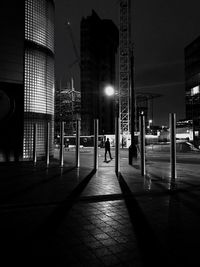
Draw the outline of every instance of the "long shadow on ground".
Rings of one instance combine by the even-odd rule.
[[[125,202],[128,210],[133,227],[137,238],[138,244],[142,257],[144,266],[160,266],[164,267],[171,266],[166,256],[167,252],[163,250],[163,249],[153,230],[147,220],[141,208],[140,207],[138,202],[132,193],[124,179],[121,173],[118,176],[119,183],[122,191],[124,195]]]

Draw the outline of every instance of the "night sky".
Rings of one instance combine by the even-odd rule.
[[[177,120],[185,118],[185,88],[184,83],[185,79],[184,74],[184,48],[200,35],[200,0],[136,0],[132,1],[132,6],[131,10],[132,16],[132,39],[134,43],[135,69],[135,84],[137,92],[145,92],[161,94],[161,97],[154,99],[153,122],[154,125],[167,125],[169,113],[174,111],[177,115]],[[65,25],[66,20],[71,21],[71,26],[78,51],[80,47],[80,22],[82,17],[90,15],[93,8],[102,19],[112,19],[118,27],[119,23],[119,0],[56,0],[56,29],[55,27],[56,35],[56,79],[63,84],[73,75],[75,84],[75,89],[80,90],[80,82],[79,77],[80,71],[77,63],[73,64],[76,60],[71,39]],[[74,66],[69,67],[70,63]]]

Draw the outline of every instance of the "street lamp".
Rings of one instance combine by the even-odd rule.
[[[120,166],[119,162],[120,162],[119,152],[120,134],[120,129],[119,106],[119,95],[117,91],[113,86],[109,85],[108,84],[105,88],[105,94],[110,97],[114,95],[115,97],[115,145],[115,170],[117,177],[118,175],[120,170]]]
[[[104,91],[106,96],[110,97],[114,96],[115,98],[115,114],[118,118],[119,116],[119,95],[117,90],[111,85],[107,85],[106,87],[105,85]]]
[[[105,94],[108,96],[113,96],[115,92],[114,88],[111,86],[109,85],[105,87]]]
[[[104,91],[105,95],[110,98],[111,96],[112,98],[115,94],[115,90],[113,86],[111,85],[107,85],[106,87],[105,85]],[[103,130],[103,138],[104,138],[103,142],[105,143],[105,139],[104,132]]]

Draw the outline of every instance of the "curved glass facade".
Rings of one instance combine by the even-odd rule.
[[[23,145],[24,151],[23,155],[24,159],[33,159],[33,131],[34,125],[36,122],[38,131],[37,142],[37,156],[41,157],[45,156],[47,132],[47,122],[50,122],[50,142],[51,146],[50,151],[51,155],[53,152],[53,129],[54,107],[54,27],[54,6],[53,1],[47,0],[25,0],[25,44],[24,67],[24,147]]]
[[[33,42],[48,48],[52,51],[54,51],[54,6],[50,3],[52,3],[52,1],[42,0],[26,0],[25,3],[25,39]]]
[[[54,61],[51,57],[44,53],[44,52],[27,48],[25,54],[25,77],[24,81],[25,87],[25,97],[24,101],[25,105],[25,112],[34,112],[54,115]]]

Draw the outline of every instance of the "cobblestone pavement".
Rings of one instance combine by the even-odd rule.
[[[199,266],[198,254],[200,242],[200,233],[199,228],[200,220],[200,183],[197,176],[191,177],[184,176],[184,168],[182,168],[182,175],[174,182],[168,177],[163,177],[149,173],[146,177],[141,177],[139,168],[128,165],[126,161],[121,159],[121,172],[117,178],[114,169],[115,164],[114,160],[108,163],[101,161],[97,173],[90,167],[82,167],[78,169],[66,164],[63,168],[59,167],[57,162],[51,163],[48,169],[41,163],[35,167],[30,163],[25,163],[5,165],[0,165],[1,176],[0,187],[0,211],[1,219],[0,232],[1,238],[2,266],[13,266],[17,264],[27,266],[132,266]]]

